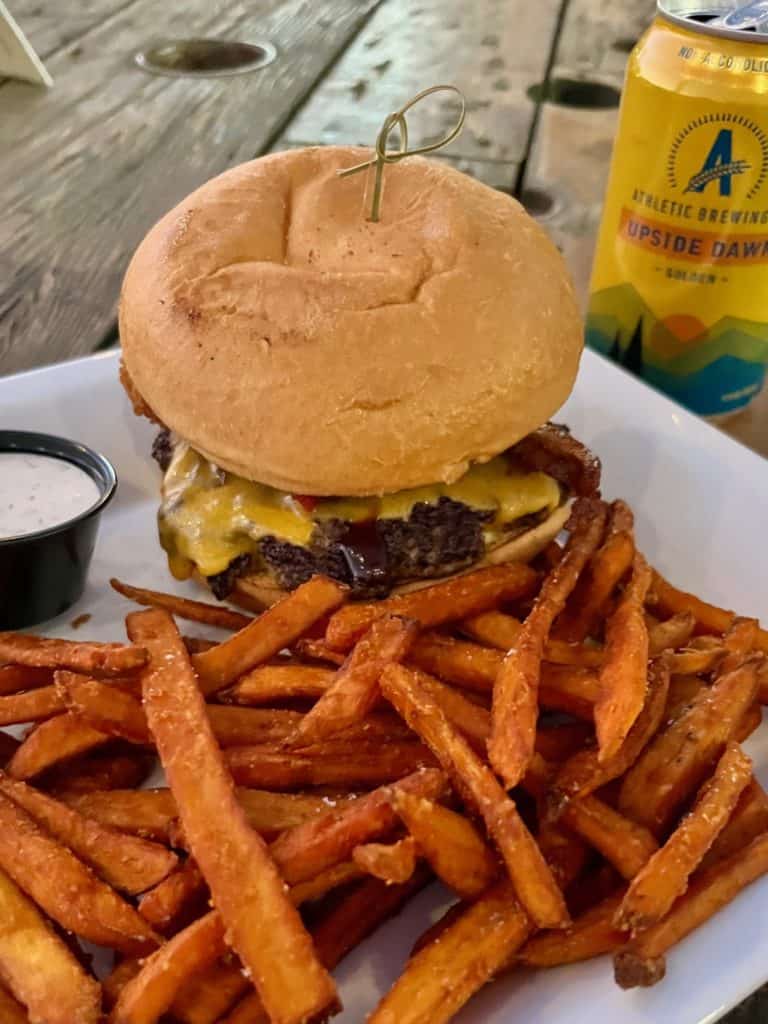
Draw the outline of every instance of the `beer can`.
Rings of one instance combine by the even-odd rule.
[[[748,8],[721,1],[659,0],[656,18],[630,55],[591,283],[586,329],[587,343],[701,415],[718,418],[744,408],[762,389],[768,361],[768,24],[759,25],[761,3],[750,5],[757,17],[750,18]]]

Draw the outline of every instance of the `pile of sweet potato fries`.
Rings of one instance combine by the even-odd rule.
[[[0,725],[32,724],[21,742],[0,732],[0,1018],[3,1022],[149,1024],[158,1020],[197,1024],[322,1022],[340,1008],[331,969],[435,877],[456,895],[453,907],[420,938],[392,988],[367,1019],[374,1024],[436,1024],[451,1019],[480,987],[502,972],[538,969],[611,953],[620,986],[652,985],[664,977],[666,952],[768,869],[768,799],[740,745],[759,725],[768,694],[768,634],[757,624],[676,589],[650,567],[635,546],[632,515],[625,503],[581,498],[574,504],[565,545],[552,544],[531,564],[490,567],[374,604],[348,603],[344,587],[317,576],[257,617],[112,581],[116,590],[147,608],[127,614],[128,642],[107,644],[0,633]],[[114,951],[113,971],[98,981],[78,939]],[[181,635],[176,618],[231,631],[221,641]],[[140,788],[160,762],[168,788]]]

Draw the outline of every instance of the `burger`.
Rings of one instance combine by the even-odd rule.
[[[150,231],[135,253],[125,276],[119,309],[123,383],[137,411],[159,425],[152,453],[163,471],[158,534],[175,577],[200,576],[217,596],[250,605],[270,602],[319,572],[344,582],[356,597],[379,596],[491,563],[531,559],[563,528],[572,496],[599,491],[599,463],[567,431],[548,422],[572,390],[582,348],[582,323],[564,261],[546,234],[514,199],[440,163],[414,157],[387,167],[380,221],[368,220],[365,174],[340,177],[338,172],[367,158],[368,151],[350,147],[312,147],[270,155],[230,169],[193,192]]]

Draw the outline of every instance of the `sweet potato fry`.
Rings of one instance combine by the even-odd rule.
[[[193,656],[193,663],[200,682],[200,688],[204,694],[210,694],[225,687],[256,666],[267,661],[296,640],[316,621],[341,605],[346,595],[346,588],[327,578],[317,575],[265,611],[235,635],[208,651]]]
[[[241,997],[253,987],[243,974],[241,965],[226,955],[224,958],[207,969],[200,972],[193,978],[180,987],[170,1007],[170,1014],[173,1020],[183,1024],[217,1024]]]
[[[279,701],[296,698],[315,700],[321,697],[329,688],[335,677],[335,671],[329,668],[293,663],[269,664],[261,666],[244,675],[233,687],[222,694],[222,699],[236,703],[250,705],[270,704]]]
[[[100,823],[131,834],[156,840],[167,841],[171,824],[179,814],[170,789],[139,790],[118,789],[113,790],[65,793],[61,796],[62,802],[78,811],[83,815]]]
[[[649,656],[655,657],[666,651],[673,651],[678,648],[685,646],[692,636],[696,620],[691,611],[682,611],[648,629]]]
[[[596,633],[599,618],[614,590],[630,569],[634,557],[633,516],[628,506],[622,501],[612,502],[608,524],[608,534],[602,545],[591,558],[566,608],[558,620],[556,628],[557,636],[565,641],[579,642]]]
[[[580,498],[574,506],[572,531],[559,564],[545,580],[521,631],[515,646],[507,654],[494,686],[492,716],[492,731],[487,750],[492,766],[509,789],[519,782],[534,751],[541,660],[553,621],[562,610],[584,566],[602,538],[606,517],[605,506],[599,501]]]
[[[439,705],[423,691],[415,673],[397,665],[386,668],[381,679],[382,692],[415,732],[419,734],[432,751],[464,800],[482,817],[490,834],[501,853],[521,901],[535,922],[544,927],[560,927],[568,920],[563,897],[535,842],[520,818],[513,800],[508,797],[491,771],[449,722]]]
[[[241,630],[250,624],[253,618],[223,606],[194,600],[170,594],[133,586],[112,577],[109,584],[116,592],[140,605],[163,608],[176,617],[234,631]]]
[[[332,890],[364,876],[368,872],[354,860],[343,862],[327,869],[314,877],[298,883],[290,888],[289,895],[292,903],[298,907],[309,901],[318,899],[326,895]],[[368,849],[368,847],[359,847],[356,849]]]
[[[253,991],[245,995],[243,999],[237,1003],[230,1013],[218,1023],[220,1024],[270,1024],[270,1019],[263,1007],[261,1000],[257,992]]]
[[[561,815],[561,823],[595,848],[627,879],[631,879],[659,847],[649,830],[624,817],[597,797],[591,795],[567,803]],[[535,754],[522,781],[522,787],[539,800],[545,796],[549,788],[553,772],[540,756]]]
[[[630,880],[639,872],[658,848],[657,844],[649,830],[625,817],[594,796],[587,796],[567,804],[562,814],[562,823],[586,840],[608,860],[626,880]]]
[[[283,882],[257,833],[251,829],[235,798],[234,786],[223,763],[205,713],[205,707],[192,667],[172,618],[161,609],[132,614],[129,618],[129,636],[146,644],[151,659],[142,681],[145,712],[177,804],[190,849],[207,881],[233,947],[250,973],[274,1024],[291,1024],[322,1016],[336,1005],[335,985],[316,958],[311,941],[284,891]],[[243,653],[242,639],[251,626],[239,634],[231,662],[214,661],[216,685],[225,684],[233,665],[251,667],[250,656]],[[306,589],[297,606],[305,611]],[[341,590],[334,587],[334,601],[341,600]],[[320,593],[328,603],[328,589],[322,586]],[[318,614],[319,601],[313,605],[313,614]]]
[[[693,676],[711,671],[718,666],[725,653],[725,647],[717,646],[707,649],[698,649],[690,647],[673,652],[669,656],[670,668],[673,675],[688,676]]]
[[[499,873],[499,862],[472,823],[465,817],[431,800],[408,793],[401,789],[393,795],[393,806],[417,844],[418,850],[441,880],[463,898],[473,898],[486,890]]]
[[[4,926],[0,930],[0,973],[11,992],[26,1008],[32,1021],[40,1021],[46,1024],[96,1024],[100,1018],[101,1002],[100,986],[81,966],[62,940],[54,933],[38,910],[9,877],[0,871],[0,917]]]
[[[56,689],[66,707],[77,715],[79,719],[98,731],[141,745],[151,745],[152,739],[140,701],[129,693],[115,687],[72,672],[58,671],[56,675]]]
[[[43,831],[19,805],[0,794],[0,866],[49,916],[63,927],[92,942],[128,953],[145,952],[158,944],[158,937],[136,911],[67,848]]]
[[[622,929],[633,932],[646,929],[661,920],[671,908],[675,900],[685,892],[689,878],[726,824],[742,792],[751,778],[751,761],[735,743],[730,743],[722,756],[712,776],[700,790],[693,808],[664,844],[632,881],[617,914],[617,922]]]
[[[70,713],[63,713],[42,723],[26,737],[7,765],[7,771],[13,777],[20,780],[26,780],[36,776],[57,763],[64,761],[108,743],[112,737],[89,726]]]
[[[141,969],[142,961],[141,957],[123,957],[102,980],[102,997],[104,1009],[109,1010],[114,1006],[122,990],[128,982],[138,974]]]
[[[66,710],[65,702],[54,686],[50,685],[24,692],[0,697],[0,725],[6,725],[43,720]]]
[[[344,894],[342,898],[313,925],[312,936],[321,962],[330,969],[342,961],[347,954],[388,919],[396,914],[412,895],[419,891],[429,879],[429,872],[418,866],[413,877],[401,885],[391,885],[374,878],[365,879]],[[270,1024],[257,994],[252,992],[242,1000],[221,1024]]]
[[[509,961],[532,931],[531,921],[518,902],[511,881],[505,880],[453,918],[448,926],[441,931],[439,937],[422,948],[410,958],[402,974],[368,1019],[369,1024],[441,1024],[450,1020],[467,1001]]]
[[[636,552],[633,563],[632,575],[606,627],[606,656],[600,675],[601,692],[594,711],[598,748],[598,761],[604,762],[615,756],[642,709],[646,695],[649,647],[648,632],[643,616],[643,606],[651,578],[651,570],[642,555]]]
[[[190,655],[207,652],[217,645],[217,641],[195,636],[183,635],[182,639],[185,647]]]
[[[580,875],[590,859],[591,849],[576,833],[555,823],[542,820],[536,833],[537,844],[558,885],[564,892]]]
[[[175,854],[161,846],[102,825],[40,791],[0,773],[0,792],[20,806],[53,836],[61,841],[90,866],[111,886],[131,894],[142,892],[155,885],[168,875],[178,862]]]
[[[725,634],[734,622],[735,613],[710,604],[691,594],[685,592],[674,587],[656,571],[654,571],[649,603],[652,608],[658,608],[663,614],[672,615],[684,611],[690,611],[696,618],[696,632],[701,633]],[[768,653],[768,630],[758,629],[754,645],[764,653]]]
[[[487,709],[474,703],[458,691],[420,670],[412,669],[418,681],[419,686],[439,705],[448,720],[465,738],[475,750],[484,756],[491,728],[490,713]]]
[[[691,704],[705,684],[703,680],[695,675],[673,675],[670,679],[670,683],[667,698],[666,706],[664,710],[663,721],[670,722]],[[667,655],[667,660],[670,664],[675,655]]]
[[[4,632],[0,634],[0,661],[27,667],[52,669],[63,668],[101,677],[113,677],[136,671],[146,663],[147,657],[146,651],[136,646],[113,643],[101,643],[44,638],[25,634]]]
[[[614,924],[614,917],[623,897],[623,891],[607,898],[575,920],[565,929],[539,933],[531,937],[519,953],[515,961],[528,967],[545,968],[583,961],[603,954],[615,952],[625,944],[628,936]]]
[[[217,961],[226,951],[224,923],[217,911],[211,911],[179,933],[144,961],[140,971],[122,990],[110,1015],[110,1024],[153,1024],[168,1010],[181,986]]]
[[[143,918],[164,935],[172,934],[178,930],[177,924],[190,910],[197,907],[207,892],[207,886],[201,872],[191,857],[184,864],[144,894],[139,901],[138,909]]]
[[[65,794],[63,801],[86,816],[104,824],[136,835],[167,841],[172,824],[178,816],[178,810],[170,789],[97,791],[80,794]],[[264,834],[272,835],[295,826],[311,818],[347,804],[350,798],[341,796],[275,793],[253,789],[238,788],[235,793],[251,827]]]
[[[343,895],[339,902],[326,911],[312,928],[312,935],[321,960],[329,968],[335,967],[347,954],[380,925],[399,911],[408,899],[425,886],[432,876],[422,865],[418,865],[412,877],[404,884],[392,885],[375,878],[365,879]]]
[[[152,739],[141,704],[132,696],[109,685],[71,673],[57,672],[57,685],[65,696],[66,705],[82,720],[95,729],[140,745],[152,744]],[[266,743],[278,743],[284,740],[296,729],[303,717],[300,713],[291,711],[207,705],[206,712],[217,740],[222,747]],[[370,723],[371,729],[377,724],[375,720]]]
[[[66,761],[46,773],[43,782],[46,789],[59,800],[66,795],[80,794],[93,791],[136,787],[140,786],[153,771],[155,763],[154,758],[148,750],[136,747],[121,748],[118,741],[114,741],[101,749]]]
[[[354,864],[367,873],[391,884],[400,884],[405,882],[412,876],[415,869],[417,852],[415,840],[410,835],[391,844],[373,843],[358,846],[353,851],[352,857]]]
[[[241,707],[231,707],[211,704],[206,706],[206,713],[217,741],[221,747],[239,746],[253,744],[278,743],[291,735],[303,717],[300,713],[291,711]],[[377,723],[372,721],[369,728],[374,729]]]
[[[739,743],[745,742],[760,726],[762,722],[762,709],[758,702],[754,702],[747,710],[732,735],[732,739]]]
[[[662,979],[665,973],[664,954],[673,946],[730,902],[747,886],[768,871],[768,832],[726,858],[695,874],[686,893],[677,900],[670,912],[662,921],[636,936],[626,949],[615,955],[614,964],[616,981],[623,988],[652,985]]]
[[[332,650],[348,651],[377,619],[389,614],[417,620],[425,630],[450,622],[456,622],[493,607],[505,600],[512,600],[530,595],[536,586],[537,576],[530,568],[518,563],[481,569],[431,586],[370,604],[351,604],[335,613],[331,618],[326,634],[326,642]]]
[[[721,674],[731,671],[739,667],[756,645],[759,633],[759,624],[756,620],[736,616],[722,640],[726,653],[722,663],[718,667]]]
[[[701,863],[701,867],[705,868],[746,846],[759,835],[768,831],[768,796],[756,780],[752,779],[742,793],[727,823],[715,840]]]
[[[332,739],[298,751],[286,751],[280,747],[255,745],[229,748],[223,751],[225,762],[237,785],[277,790],[294,790],[309,786],[367,787],[397,781],[422,767],[434,765],[434,759],[422,744],[409,741],[394,741],[386,744]]]
[[[331,650],[324,641],[308,637],[304,637],[296,642],[293,649],[299,657],[328,663],[329,664],[339,666],[343,664],[346,656],[340,652]]]
[[[563,711],[586,721],[593,722],[594,706],[600,695],[600,684],[598,674],[591,669],[562,666],[544,663],[541,667],[538,696],[540,705],[550,710]]]
[[[4,986],[0,985],[0,1019],[5,1024],[29,1024],[29,1018],[25,1009],[11,994]]]
[[[648,688],[644,706],[620,747],[612,757],[601,762],[596,747],[589,747],[581,749],[562,765],[547,796],[547,807],[551,813],[558,814],[568,800],[592,793],[610,781],[620,777],[633,765],[644,748],[657,732],[665,713],[669,683],[669,670],[665,658],[653,662],[649,673]]]
[[[747,661],[741,668],[719,676],[711,687],[703,688],[687,709],[682,712],[654,738],[624,777],[619,795],[618,806],[620,811],[658,835],[663,833],[672,821],[675,814],[702,782],[734,734],[755,697],[757,661]]]
[[[768,704],[768,659],[758,667],[758,699],[760,704],[764,706]]]
[[[436,769],[423,769],[390,786],[384,786],[356,799],[285,831],[270,845],[270,852],[285,881],[290,885],[312,878],[329,868],[350,858],[354,847],[390,834],[397,827],[399,819],[391,804],[395,793],[404,792],[438,800],[448,793],[447,782],[442,772]]]
[[[303,746],[320,741],[339,732],[360,721],[370,712],[380,695],[378,680],[385,666],[401,660],[407,653],[416,635],[417,625],[414,621],[395,616],[385,616],[377,619],[357,643],[345,662],[339,669],[332,684],[309,712],[304,716],[291,740],[293,746]]]
[[[498,651],[481,645],[457,640],[437,633],[426,633],[416,639],[408,655],[408,663],[445,681],[481,693],[490,693],[504,656]]]
[[[53,671],[49,669],[15,665],[0,665],[0,694],[9,695],[53,684]]]
[[[489,611],[466,620],[461,625],[462,630],[482,643],[490,645],[505,652],[516,645],[523,625],[519,620],[510,615],[496,611]],[[543,658],[547,661],[556,664],[595,668],[601,666],[603,659],[603,651],[601,645],[587,645],[550,638],[545,645]]]

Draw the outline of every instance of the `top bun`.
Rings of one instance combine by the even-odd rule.
[[[134,255],[124,281],[119,314],[124,363],[133,384],[156,417],[217,465],[247,478],[291,492],[312,495],[371,495],[460,478],[471,462],[491,458],[545,422],[570,394],[582,349],[582,327],[571,282],[556,247],[516,201],[444,165],[414,157],[385,168],[381,221],[369,223],[366,172],[340,179],[336,171],[370,158],[370,149],[315,146],[278,153],[230,169],[192,193],[151,230]]]

